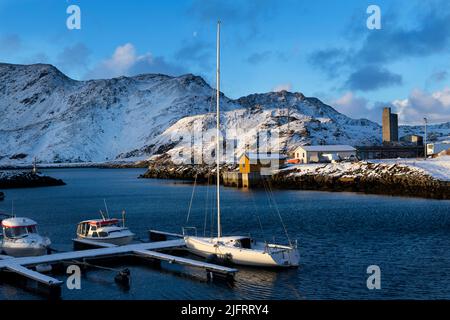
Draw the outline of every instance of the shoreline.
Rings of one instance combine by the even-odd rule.
[[[365,194],[414,197],[443,200],[450,200],[450,181],[437,179],[424,171],[401,163],[392,163],[392,159],[385,162],[368,162],[306,165],[297,165],[281,169],[265,179],[272,187],[281,190],[308,190],[334,192],[353,192]],[[145,172],[137,177],[141,179],[167,179],[185,181],[190,184],[195,180],[201,184],[215,181],[215,169],[206,165],[177,165],[170,163],[158,161],[140,161],[138,162],[100,163],[41,164],[38,169],[102,168],[106,169],[147,168]],[[28,165],[20,165],[4,167],[0,166],[0,170],[26,170],[32,167]],[[224,165],[221,170],[234,171],[236,166]],[[251,188],[263,188],[263,185],[256,185]]]
[[[450,181],[441,181],[417,169],[399,164],[379,164],[363,162],[355,164],[347,164],[340,168],[341,164],[324,164],[305,170],[300,166],[282,169],[264,179],[271,187],[281,190],[308,190],[334,192],[351,192],[380,195],[413,197],[442,200],[450,200]],[[210,179],[211,183],[216,180],[214,174],[208,166],[180,165],[163,165],[153,162],[145,173],[138,178],[185,180],[192,182],[196,179],[198,183],[205,183]],[[264,185],[256,185],[251,188],[264,189]]]
[[[110,169],[119,168],[148,168],[148,161],[143,161],[141,162],[121,162],[115,163],[103,162],[70,163],[55,163],[37,164],[38,169],[59,169],[82,168],[112,168]],[[19,170],[31,170],[33,167],[33,165],[25,164],[23,165],[0,165],[0,171]]]

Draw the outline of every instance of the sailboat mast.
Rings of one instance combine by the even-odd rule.
[[[218,240],[220,240],[221,234],[220,208],[220,100],[219,102],[220,96],[220,21],[218,21],[217,26],[217,45],[216,78],[216,169],[217,191],[217,234]]]

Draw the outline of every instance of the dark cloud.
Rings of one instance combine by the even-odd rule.
[[[335,77],[338,72],[347,64],[349,57],[349,53],[343,49],[335,48],[330,48],[328,49],[318,50],[314,52],[310,55],[308,59],[310,63],[314,66],[319,68],[326,73],[329,77]]]
[[[73,68],[86,67],[88,62],[89,57],[91,52],[83,43],[78,43],[71,46],[64,48],[62,52],[58,55],[57,59],[57,63],[60,67],[69,69]]]
[[[400,75],[392,73],[389,70],[375,66],[366,66],[351,73],[348,79],[345,84],[345,88],[353,90],[369,91],[391,86],[396,85],[402,85],[402,78]]]
[[[442,52],[449,48],[450,42],[450,12],[434,12],[428,14],[419,21],[418,27],[413,29],[395,28],[384,28],[376,32],[370,32],[366,38],[363,45],[353,58],[358,63],[388,63],[399,60],[406,57],[423,57]]]
[[[287,54],[280,51],[264,50],[265,51],[261,51],[250,54],[245,60],[247,62],[254,65],[265,62],[266,61],[270,59],[277,59],[278,61],[285,62],[289,60],[290,56]]]
[[[213,68],[212,64],[212,60],[214,59],[215,44],[208,43],[200,40],[191,41],[185,42],[183,46],[175,53],[175,59],[180,62],[191,65],[194,64],[200,67],[201,69],[209,71]]]
[[[356,40],[360,40],[360,46],[352,50],[335,47],[315,51],[310,54],[309,61],[313,66],[318,68],[333,78],[339,75],[350,75],[346,81],[346,88],[362,90],[366,91],[401,84],[402,80],[400,75],[394,74],[387,70],[386,65],[410,57],[424,57],[445,52],[450,49],[450,1],[431,1],[425,5],[419,5],[416,11],[416,21],[408,27],[404,27],[397,23],[399,20],[395,12],[382,12],[382,30],[369,30],[364,27],[360,28],[360,33],[356,35],[353,26],[348,32]]]
[[[258,64],[269,59],[273,56],[273,52],[268,50],[267,51],[257,52],[250,55],[246,60],[248,63],[253,64]]]
[[[0,36],[0,53],[5,53],[10,54],[15,53],[21,49],[22,45],[22,41],[19,35],[15,34],[10,34],[6,35]]]
[[[450,2],[446,1],[431,1],[425,4],[419,4],[414,11],[416,14],[414,22],[409,24],[412,27],[405,27],[399,23],[400,19],[396,12],[390,11],[386,13],[382,12],[382,30],[371,31],[365,28],[363,29],[365,37],[361,47],[349,58],[349,63],[365,64],[376,63],[389,63],[400,60],[406,57],[423,57],[440,53],[446,50],[450,47]]]
[[[266,17],[270,15],[276,7],[274,1],[266,0],[236,0],[232,1],[222,0],[210,0],[206,1],[202,0],[194,0],[188,11],[188,13],[197,17],[204,21],[215,22],[221,20],[225,21],[229,24],[234,23],[245,24],[254,23],[262,17]]]
[[[266,0],[206,0],[194,0],[188,10],[187,15],[198,18],[202,23],[214,23],[218,20],[223,21],[230,33],[233,33],[233,39],[244,46],[249,40],[262,36],[260,29],[261,24],[275,14],[278,7],[276,1]]]
[[[429,79],[428,80],[432,82],[438,83],[446,80],[447,78],[448,80],[448,75],[449,75],[447,71],[437,71],[430,75]]]

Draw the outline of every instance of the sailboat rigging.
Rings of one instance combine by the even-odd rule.
[[[202,237],[196,236],[184,235],[184,239],[187,247],[190,252],[197,255],[208,258],[212,257],[236,264],[253,266],[268,267],[297,267],[299,264],[299,256],[297,248],[295,244],[289,243],[289,245],[270,244],[263,242],[258,242],[247,236],[223,236],[221,225],[220,194],[220,96],[220,20],[217,24],[217,35],[216,100],[216,146],[215,150],[216,162],[216,186],[217,208],[217,237],[206,237],[206,234]]]

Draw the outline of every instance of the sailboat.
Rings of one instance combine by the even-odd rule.
[[[216,174],[217,220],[217,237],[204,237],[184,235],[186,246],[191,253],[207,258],[216,258],[234,264],[261,267],[298,267],[299,263],[299,254],[296,245],[291,245],[270,244],[263,242],[259,242],[247,236],[222,236],[220,204],[220,104],[220,20],[217,25],[217,51],[216,84]]]

